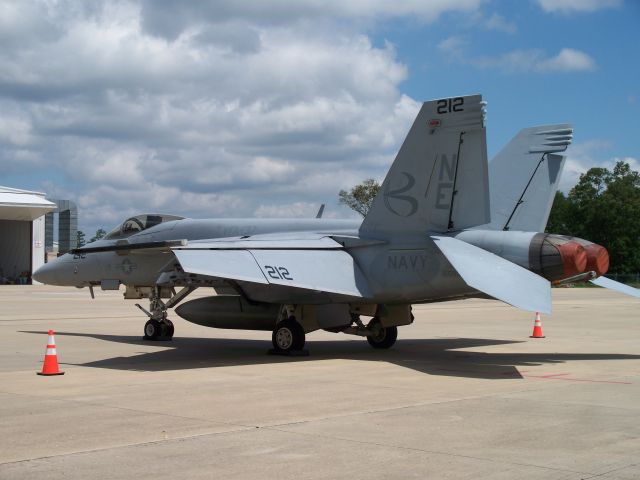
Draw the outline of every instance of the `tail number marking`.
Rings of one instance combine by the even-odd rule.
[[[463,112],[464,98],[462,97],[455,97],[457,98],[442,99],[437,101],[437,114],[445,114],[455,112]]]
[[[273,279],[280,280],[285,280],[292,281],[293,279],[290,273],[287,268],[279,266],[275,266],[265,265],[264,268],[268,276]]]

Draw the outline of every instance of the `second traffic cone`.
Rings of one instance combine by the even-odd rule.
[[[48,376],[57,375],[65,375],[59,369],[56,348],[53,330],[49,330],[48,335],[48,339],[46,351],[43,366],[42,372],[37,372],[38,375]]]
[[[536,316],[535,319],[533,332],[530,338],[545,338],[542,331],[541,319],[540,314],[539,312],[536,312]]]

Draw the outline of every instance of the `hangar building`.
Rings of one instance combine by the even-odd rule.
[[[0,283],[29,283],[32,272],[45,263],[45,214],[52,212],[56,209],[56,204],[45,199],[45,193],[23,190],[0,186]]]

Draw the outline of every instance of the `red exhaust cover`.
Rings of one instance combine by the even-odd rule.
[[[587,256],[587,260],[586,271],[595,271],[598,276],[605,274],[608,270],[609,266],[609,256],[607,250],[603,247],[592,243],[584,246]]]
[[[560,251],[560,254],[563,264],[564,278],[570,277],[585,272],[587,267],[587,253],[584,247],[576,242],[572,241],[555,246]]]

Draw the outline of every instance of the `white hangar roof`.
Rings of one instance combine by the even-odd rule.
[[[45,193],[17,189],[8,187],[0,186],[0,219],[5,220],[31,221],[47,213],[56,209],[56,204],[45,199]]]

